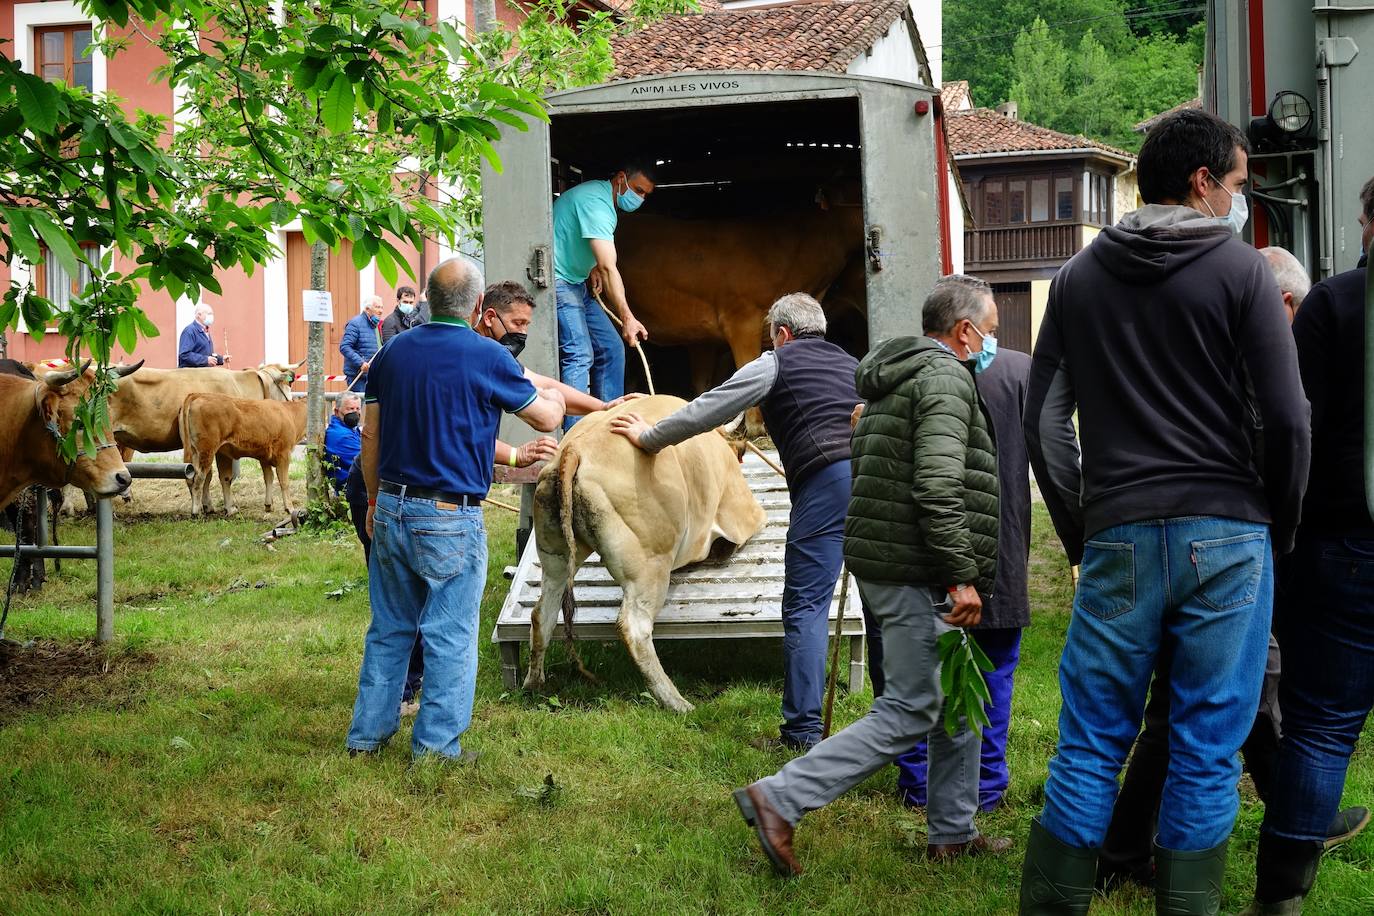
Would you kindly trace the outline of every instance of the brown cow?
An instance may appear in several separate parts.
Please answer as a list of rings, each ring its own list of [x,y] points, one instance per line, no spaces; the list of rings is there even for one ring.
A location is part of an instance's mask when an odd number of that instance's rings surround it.
[[[664,603],[671,571],[695,562],[727,556],[762,529],[766,516],[745,482],[735,450],[716,432],[703,434],[651,456],[610,431],[610,418],[630,409],[652,423],[683,407],[683,400],[661,394],[582,418],[564,438],[556,456],[541,472],[534,495],[534,529],[542,570],[541,595],[531,620],[531,654],[525,689],[540,690],[544,680],[544,653],[554,630],[566,589],[571,598],[572,582],[578,568],[594,550],[624,593],[617,623],[622,638],[660,704],[677,712],[692,710],[663,670],[652,643],[653,624]]]
[[[213,460],[217,467],[223,491],[226,515],[234,515],[237,510],[232,499],[233,459],[254,458],[260,462],[264,478],[266,511],[271,512],[273,501],[272,479],[274,471],[288,515],[294,512],[289,492],[288,474],[293,448],[304,438],[307,418],[305,400],[284,402],[247,399],[218,394],[194,393],[186,396],[180,415],[179,439],[184,443],[184,460],[194,466],[195,476],[191,483],[192,514],[208,513],[210,506],[210,467]]]
[[[57,451],[57,441],[71,429],[75,409],[96,377],[88,362],[82,366],[48,374],[41,380],[32,380],[10,375],[0,375],[0,498],[0,508],[6,507],[24,488],[35,485],[59,488],[69,483],[92,491],[98,496],[113,496],[128,488],[131,478],[114,442],[99,444],[92,458],[80,452],[73,463],[64,462]],[[129,375],[139,368],[140,364],[111,370],[121,376]]]
[[[632,310],[650,331],[650,341],[668,345],[722,342],[730,347],[736,369],[759,356],[763,350],[765,317],[770,306],[786,293],[805,292],[819,299],[843,272],[848,262],[863,250],[863,210],[854,189],[835,184],[819,191],[816,206],[788,214],[756,217],[682,220],[645,212],[623,217],[616,238],[617,262]]]

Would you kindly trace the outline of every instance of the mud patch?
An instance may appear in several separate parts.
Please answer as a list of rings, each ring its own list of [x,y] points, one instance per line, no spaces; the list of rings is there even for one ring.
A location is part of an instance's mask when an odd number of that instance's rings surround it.
[[[65,642],[39,640],[23,643],[0,641],[0,728],[35,707],[122,706],[133,702],[141,691],[146,673],[158,660],[151,653],[102,647],[92,642]]]

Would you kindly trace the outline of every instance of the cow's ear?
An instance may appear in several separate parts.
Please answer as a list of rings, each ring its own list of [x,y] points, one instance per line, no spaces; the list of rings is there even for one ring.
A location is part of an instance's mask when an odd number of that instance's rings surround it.
[[[58,416],[57,414],[60,397],[55,391],[49,390],[44,392],[38,399],[38,405],[40,417],[46,427],[56,428]]]

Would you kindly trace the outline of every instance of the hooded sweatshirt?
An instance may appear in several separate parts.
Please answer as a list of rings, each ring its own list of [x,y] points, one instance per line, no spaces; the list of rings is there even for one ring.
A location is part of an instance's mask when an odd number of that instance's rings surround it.
[[[858,394],[868,401],[851,440],[853,484],[845,529],[844,556],[849,569],[860,581],[907,585],[948,586],[972,583],[984,597],[991,595],[996,575],[999,523],[997,459],[992,431],[968,366],[929,337],[900,337],[881,342],[860,362],[856,376]]]
[[[1024,426],[1031,461],[1058,533],[1073,563],[1080,562],[1084,539],[1115,525],[1136,521],[1204,515],[1271,524],[1277,550],[1291,550],[1310,458],[1310,429],[1293,340],[1276,284],[1262,256],[1215,221],[1183,206],[1148,205],[1105,230],[1056,274],[1035,348]],[[1066,421],[1077,408],[1082,452],[1081,466]]]

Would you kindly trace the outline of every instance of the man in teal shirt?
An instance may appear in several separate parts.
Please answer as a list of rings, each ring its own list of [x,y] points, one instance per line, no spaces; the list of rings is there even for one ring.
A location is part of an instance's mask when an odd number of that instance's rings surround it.
[[[612,401],[624,395],[625,352],[613,323],[597,303],[595,293],[603,294],[607,304],[618,316],[622,326],[619,334],[632,347],[648,337],[647,329],[635,318],[626,301],[623,281],[618,270],[614,237],[619,211],[634,212],[655,187],[652,167],[634,162],[616,172],[610,180],[587,180],[560,194],[553,206],[554,247],[560,376],[562,383],[604,401]],[[571,416],[565,420],[565,429],[577,420]]]

